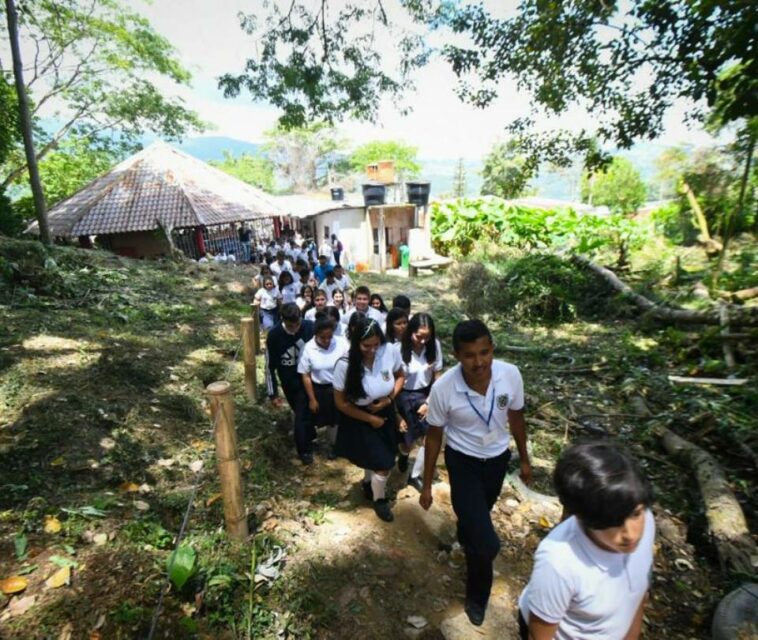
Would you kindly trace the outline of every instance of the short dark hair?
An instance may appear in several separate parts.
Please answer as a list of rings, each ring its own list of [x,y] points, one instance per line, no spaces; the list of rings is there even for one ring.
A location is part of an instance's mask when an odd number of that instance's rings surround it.
[[[327,260],[327,256],[322,254],[320,255],[318,255],[318,260],[321,260],[323,258],[325,260]]]
[[[316,314],[324,313],[333,320],[335,321],[335,327],[336,323],[340,321],[340,314],[339,310],[336,306],[330,305],[321,310]]]
[[[334,331],[336,327],[336,324],[333,318],[328,314],[326,310],[322,310],[315,314],[314,334],[318,334],[327,329]]]
[[[279,250],[276,254],[276,258],[277,260],[280,258],[285,258],[286,256],[286,255],[283,250]]]
[[[287,303],[282,306],[280,311],[280,315],[283,321],[292,322],[296,321],[301,320],[301,311],[296,303]]]
[[[357,287],[354,292],[354,296],[356,297],[359,295],[365,295],[369,297],[371,296],[370,289],[366,286],[362,285],[362,286]]]
[[[406,310],[406,312],[410,313],[411,305],[411,301],[409,297],[403,294],[398,294],[393,298],[392,303],[392,308],[400,308]]]
[[[553,474],[553,482],[560,501],[570,515],[575,515],[587,528],[599,530],[622,525],[638,505],[650,506],[653,501],[652,487],[634,459],[612,442],[593,441],[575,444],[564,451],[559,458]]]
[[[458,352],[463,343],[472,343],[482,337],[486,337],[493,343],[492,334],[482,320],[474,319],[459,322],[454,329],[452,339],[454,351]]]

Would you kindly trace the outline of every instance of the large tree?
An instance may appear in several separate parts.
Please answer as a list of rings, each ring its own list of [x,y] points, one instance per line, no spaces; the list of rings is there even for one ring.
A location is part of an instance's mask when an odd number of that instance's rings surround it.
[[[534,176],[534,170],[521,153],[519,144],[513,140],[495,143],[484,160],[482,171],[483,183],[481,189],[481,195],[493,195],[507,199],[518,198],[526,193],[529,180]]]
[[[255,156],[245,153],[235,158],[229,150],[226,150],[222,161],[210,161],[211,165],[251,185],[269,192],[273,192],[275,188],[274,165],[268,158]]]
[[[288,182],[288,190],[295,193],[303,193],[323,185],[330,181],[332,176],[332,166],[338,161],[337,152],[346,146],[346,142],[337,132],[335,128],[323,122],[319,122],[305,127],[290,129],[279,126],[264,132],[265,142],[263,149],[267,157]]]
[[[372,141],[359,146],[350,154],[349,161],[351,168],[355,171],[363,173],[367,165],[382,160],[390,160],[394,161],[396,171],[400,180],[417,177],[422,169],[417,160],[418,148],[398,140],[385,140],[383,141]]]
[[[190,74],[180,63],[171,44],[154,30],[145,18],[125,7],[117,0],[36,0],[19,6],[20,37],[30,55],[25,69],[26,89],[32,100],[32,116],[36,123],[37,159],[41,160],[69,136],[133,149],[143,134],[150,132],[164,138],[179,139],[188,131],[201,129],[203,124],[194,112],[186,108],[180,99],[166,97],[154,80],[158,76],[184,86],[190,82]],[[27,164],[19,154],[12,154],[6,163],[0,181],[0,187],[5,187],[24,173]],[[3,56],[0,48],[0,73],[7,77],[8,71],[2,64]],[[38,126],[43,116],[45,127]]]
[[[645,202],[646,194],[646,187],[638,171],[631,162],[624,158],[615,157],[609,165],[602,170],[586,174],[582,184],[582,196],[583,200],[597,206],[607,206],[612,214],[625,215],[633,214]]]

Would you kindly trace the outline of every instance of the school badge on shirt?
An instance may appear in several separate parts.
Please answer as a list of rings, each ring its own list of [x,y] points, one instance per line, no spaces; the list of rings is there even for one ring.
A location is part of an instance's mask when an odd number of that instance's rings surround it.
[[[390,380],[390,372],[387,370],[385,370],[381,372],[382,378],[385,382]]]
[[[504,409],[508,406],[509,398],[509,394],[502,394],[497,396],[496,400],[497,406],[500,410]]]

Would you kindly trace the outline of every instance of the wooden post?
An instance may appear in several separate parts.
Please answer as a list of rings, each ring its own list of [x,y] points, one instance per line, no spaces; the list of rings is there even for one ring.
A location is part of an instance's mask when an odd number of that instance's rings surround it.
[[[253,321],[253,325],[254,345],[256,354],[261,352],[260,333],[260,303],[255,302],[251,304],[251,314]]]
[[[385,217],[383,208],[379,208],[378,232],[379,248],[379,269],[380,273],[384,274],[386,270],[386,253],[387,249],[386,244]]]
[[[243,318],[241,321],[241,326],[243,345],[244,371],[245,381],[245,391],[248,398],[254,401],[257,399],[256,362],[256,354],[254,334],[254,318]]]
[[[209,384],[206,390],[210,400],[211,412],[215,426],[216,455],[222,493],[225,523],[228,536],[243,541],[248,537],[247,514],[244,505],[236,432],[234,420],[234,406],[231,394],[231,385],[226,381],[219,381]]]

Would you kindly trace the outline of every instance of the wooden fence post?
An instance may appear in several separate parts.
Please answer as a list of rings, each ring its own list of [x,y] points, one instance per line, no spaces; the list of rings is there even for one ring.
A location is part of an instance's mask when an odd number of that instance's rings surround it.
[[[211,411],[215,426],[216,455],[222,494],[225,524],[228,535],[234,539],[243,540],[248,537],[247,515],[244,505],[236,432],[234,420],[234,406],[231,394],[231,385],[226,381],[219,381],[209,384],[206,390],[210,400]]]
[[[256,358],[256,352],[254,334],[254,318],[242,318],[241,324],[243,347],[245,391],[248,398],[254,401],[257,399]]]
[[[256,353],[261,353],[260,332],[260,304],[256,302],[251,303],[251,315],[253,319],[253,328],[255,348]]]

